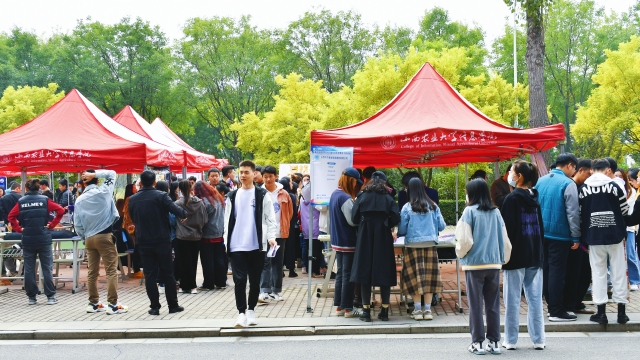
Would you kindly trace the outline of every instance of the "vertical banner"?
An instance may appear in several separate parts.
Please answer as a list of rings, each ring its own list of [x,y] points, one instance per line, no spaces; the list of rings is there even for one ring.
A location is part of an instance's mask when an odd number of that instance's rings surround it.
[[[312,203],[316,205],[329,205],[329,201],[332,193],[337,189],[339,180],[344,169],[353,166],[353,147],[311,146],[311,153],[310,171],[311,179]]]

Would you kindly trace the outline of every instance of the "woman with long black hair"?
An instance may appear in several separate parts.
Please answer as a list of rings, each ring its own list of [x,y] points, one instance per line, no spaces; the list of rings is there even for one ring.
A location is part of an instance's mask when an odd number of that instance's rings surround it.
[[[225,199],[218,191],[209,184],[201,181],[196,181],[194,188],[194,195],[203,200],[208,216],[208,220],[203,229],[202,238],[200,242],[200,258],[204,279],[200,290],[207,291],[215,288],[222,289],[226,288],[227,271],[225,253],[225,248],[223,236],[224,232],[224,209]]]
[[[359,320],[371,322],[370,308],[371,290],[372,286],[379,286],[382,299],[382,307],[378,317],[382,321],[389,321],[390,287],[397,285],[396,268],[394,249],[394,241],[391,229],[399,223],[400,217],[397,204],[391,195],[386,185],[387,179],[384,173],[378,171],[374,172],[370,181],[363,189],[356,199],[352,212],[352,222],[359,224],[352,271],[350,281],[361,284],[361,293],[363,304],[363,310]]]

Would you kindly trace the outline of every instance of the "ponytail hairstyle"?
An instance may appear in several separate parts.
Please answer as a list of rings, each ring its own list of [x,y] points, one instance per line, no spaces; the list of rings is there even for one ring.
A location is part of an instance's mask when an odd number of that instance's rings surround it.
[[[40,190],[40,179],[31,179],[27,181],[26,186],[27,190],[30,191],[36,191]]]
[[[538,170],[537,166],[529,162],[522,160],[517,160],[512,166],[515,173],[523,176],[524,180],[524,184],[530,187],[534,187],[537,183],[539,176]]]
[[[179,183],[178,187],[180,190],[183,196],[184,200],[184,204],[185,206],[189,203],[191,196],[191,184],[189,180],[181,180]]]

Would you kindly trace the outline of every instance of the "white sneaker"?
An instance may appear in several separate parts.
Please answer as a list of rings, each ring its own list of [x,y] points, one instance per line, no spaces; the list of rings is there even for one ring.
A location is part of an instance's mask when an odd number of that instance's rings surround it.
[[[110,315],[126,313],[128,310],[128,306],[118,303],[116,304],[109,304],[107,308],[107,314]]]
[[[480,342],[474,342],[468,347],[468,351],[474,354],[479,355],[485,355],[485,350]]]
[[[423,319],[426,320],[433,320],[433,316],[431,310],[423,310]]]
[[[258,302],[263,303],[269,303],[271,301],[271,297],[266,293],[261,293],[258,298]]]
[[[196,288],[192,289],[191,289],[190,293],[193,294],[197,294],[198,292]]]
[[[94,304],[90,302],[89,303],[87,307],[87,313],[92,313],[103,312],[107,311],[107,307],[101,302]]]
[[[252,310],[247,310],[246,315],[247,322],[249,326],[257,325],[257,321],[255,316],[255,312]]]
[[[489,341],[488,340],[486,347],[485,346],[485,351],[486,353],[490,353],[496,355],[501,354],[500,346],[499,342]]]
[[[272,301],[284,301],[284,300],[279,294],[275,293],[271,293],[267,295],[271,298]]]
[[[184,293],[184,291],[181,287],[178,291],[178,293]]]
[[[247,316],[243,313],[239,314],[239,315],[235,324],[235,328],[244,328],[248,326],[247,323]]]
[[[501,346],[507,350],[516,350],[516,345],[514,344],[510,344],[505,342],[505,343],[501,344],[503,345]],[[535,345],[534,346],[535,348]]]
[[[413,309],[415,310],[411,313],[411,318],[413,318],[415,320],[423,320],[423,312],[421,310],[417,310]]]
[[[640,290],[640,286],[638,285],[630,285],[630,291],[638,291]]]
[[[163,286],[159,286],[158,289],[159,294],[165,294],[165,287]]]
[[[534,346],[533,346],[535,350],[544,350],[546,346],[544,345],[546,344],[534,344]]]

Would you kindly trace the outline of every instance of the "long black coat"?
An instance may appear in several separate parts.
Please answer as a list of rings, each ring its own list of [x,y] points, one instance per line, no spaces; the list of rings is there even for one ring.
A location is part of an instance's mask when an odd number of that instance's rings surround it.
[[[352,221],[359,224],[355,252],[350,281],[362,284],[369,284],[373,286],[393,286],[397,285],[396,269],[393,240],[391,229],[400,222],[400,217],[398,207],[394,200],[388,193],[362,192],[358,196],[352,211]]]

